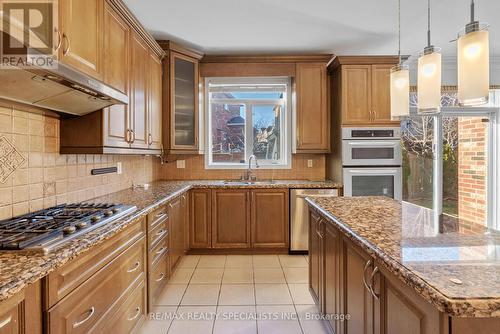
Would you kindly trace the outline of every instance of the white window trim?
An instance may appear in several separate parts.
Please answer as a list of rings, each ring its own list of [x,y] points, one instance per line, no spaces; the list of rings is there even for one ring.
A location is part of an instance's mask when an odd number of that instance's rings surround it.
[[[499,169],[500,165],[496,160],[500,155],[500,144],[498,143],[500,130],[499,118],[500,108],[496,107],[471,107],[467,108],[457,107],[444,107],[439,114],[419,114],[416,107],[410,108],[410,117],[415,116],[428,116],[433,117],[434,130],[434,150],[433,182],[434,186],[433,193],[433,207],[435,222],[439,222],[439,217],[443,212],[442,206],[443,184],[443,140],[435,140],[442,137],[442,117],[450,116],[461,117],[489,117],[488,130],[488,162],[487,181],[486,185],[487,197],[487,226],[495,229],[500,230],[500,205],[495,205],[500,199],[500,191],[499,187],[500,173]]]
[[[253,143],[245,143],[245,163],[212,163],[211,158],[210,149],[212,148],[211,123],[211,101],[209,97],[209,83],[222,84],[247,84],[262,84],[277,83],[286,84],[287,88],[287,92],[284,104],[284,122],[285,126],[283,130],[283,158],[284,162],[281,164],[273,164],[265,163],[269,160],[258,160],[260,169],[291,169],[292,165],[292,111],[291,88],[291,80],[287,77],[240,77],[236,78],[230,77],[210,77],[205,79],[205,144],[205,169],[248,169],[248,162],[247,158],[249,155],[247,150],[252,147]],[[262,104],[267,105],[280,103],[282,100],[270,99],[264,99],[260,100],[251,100],[251,104]],[[250,101],[243,99],[217,99],[216,101],[227,103],[245,103]],[[252,115],[251,106],[247,106],[246,114],[250,116],[250,122],[246,121],[246,127],[245,131],[251,131],[251,113]]]

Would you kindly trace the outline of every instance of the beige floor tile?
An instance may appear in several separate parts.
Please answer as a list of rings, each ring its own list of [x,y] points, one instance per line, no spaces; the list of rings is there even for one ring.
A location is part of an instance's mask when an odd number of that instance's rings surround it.
[[[253,266],[252,255],[228,255],[227,258],[225,266],[227,268],[250,268]]]
[[[256,300],[257,305],[285,305],[292,304],[292,300],[290,295],[286,284],[255,284]]]
[[[219,294],[220,288],[220,284],[190,284],[187,288],[180,305],[217,305]]]
[[[253,271],[251,267],[249,268],[227,268],[227,265],[224,271],[222,283],[225,284],[237,284],[250,283],[254,283],[253,276]]]
[[[200,256],[198,255],[186,255],[184,256],[183,256],[178,266],[178,268],[195,268],[197,265],[200,258]]]
[[[302,334],[302,332],[295,309],[292,305],[282,305],[278,306],[257,306],[257,313],[258,319],[257,321],[259,334]]]
[[[197,268],[194,272],[190,282],[190,284],[219,284],[222,282],[222,278],[224,270],[223,268]]]
[[[310,304],[314,304],[314,301],[310,293],[308,284],[288,284],[293,301],[294,304],[303,304],[305,305]]]
[[[283,270],[286,280],[287,283],[308,283],[308,274],[309,276],[308,268],[290,268],[286,267],[288,268],[283,268]]]
[[[276,255],[253,255],[253,264],[254,268],[277,268],[281,267],[278,256]]]
[[[213,334],[257,334],[257,323],[255,319],[256,315],[255,306],[219,306],[217,309],[217,318],[215,321]]]
[[[303,268],[308,267],[308,263],[305,259],[303,255],[279,255],[279,259],[282,266],[283,267],[298,267]]]
[[[156,301],[156,305],[166,306],[167,305],[171,306],[175,306],[179,305],[181,301],[185,291],[187,287],[187,284],[174,284],[168,283],[165,287]]]
[[[221,289],[219,301],[219,305],[255,305],[254,284],[222,284]]]
[[[172,321],[174,318],[177,308],[177,306],[158,306],[153,309],[152,312],[147,315],[146,320],[142,326],[139,331],[140,334],[166,334]]]
[[[295,307],[299,317],[299,321],[303,330],[304,334],[330,334],[329,326],[326,320],[321,320],[321,314],[316,306],[317,305],[295,305]]]
[[[202,255],[198,263],[197,268],[224,268],[226,260],[226,256],[224,255]]]
[[[216,306],[194,307],[188,307],[180,306],[177,311],[178,317],[172,323],[168,332],[168,334],[185,334],[189,333],[196,334],[212,334],[213,326],[215,320],[216,310]]]
[[[178,268],[180,269],[176,269],[169,281],[169,283],[175,284],[184,283],[189,283],[189,282],[194,271],[194,268]]]
[[[286,283],[282,268],[254,268],[254,279],[255,283]]]

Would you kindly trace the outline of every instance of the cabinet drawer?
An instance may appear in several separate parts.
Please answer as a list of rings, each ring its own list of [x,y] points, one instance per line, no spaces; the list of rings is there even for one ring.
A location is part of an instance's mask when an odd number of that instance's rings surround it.
[[[148,232],[148,246],[150,250],[156,246],[168,233],[167,224],[167,220],[165,220],[160,222],[156,225],[150,230]]]
[[[101,319],[107,315],[113,305],[126,291],[134,282],[144,277],[146,247],[144,237],[135,244],[67,296],[61,301],[48,311],[48,317],[49,331],[51,334],[58,333],[87,333],[96,330]]]
[[[168,238],[164,235],[161,240],[149,251],[149,266],[150,268],[155,265],[164,254],[168,252]]]
[[[92,250],[81,255],[69,263],[51,273],[44,279],[46,288],[45,291],[47,303],[47,308],[51,307],[111,261],[142,237],[144,236],[145,226],[145,219],[141,219],[141,221],[134,224],[110,239],[97,246],[92,248]]]
[[[154,302],[159,295],[168,280],[168,253],[164,253],[162,256],[151,270],[149,274],[149,283],[148,288],[149,298],[149,302],[150,310]]]
[[[167,207],[166,205],[159,208],[148,214],[147,218],[148,222],[148,229],[150,229],[157,225],[157,223],[164,219],[168,218],[168,212]]]
[[[99,332],[104,333],[131,333],[134,329],[139,327],[143,320],[146,309],[146,285],[144,280],[141,280],[138,286],[134,287],[129,296],[123,296],[127,298],[121,306],[108,318],[103,321],[103,328],[99,329]]]

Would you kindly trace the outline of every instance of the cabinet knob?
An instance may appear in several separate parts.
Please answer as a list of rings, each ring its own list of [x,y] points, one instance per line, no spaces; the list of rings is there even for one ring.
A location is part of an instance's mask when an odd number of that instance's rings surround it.
[[[153,141],[152,139],[152,135],[150,132],[148,135],[148,144],[151,145],[152,145]]]

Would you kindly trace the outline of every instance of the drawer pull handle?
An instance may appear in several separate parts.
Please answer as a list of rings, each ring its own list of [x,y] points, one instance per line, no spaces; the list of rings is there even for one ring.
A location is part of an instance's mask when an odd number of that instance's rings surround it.
[[[166,216],[166,213],[165,212],[161,212],[157,214],[156,213],[156,218],[159,219],[164,218],[162,217]]]
[[[10,316],[8,317],[1,322],[0,323],[0,329],[4,328],[4,327],[10,323],[11,323],[12,319],[12,316]]]
[[[134,316],[127,319],[128,321],[132,321],[136,319],[141,313],[141,309],[140,307],[136,307],[136,314]]]
[[[375,292],[373,287],[374,281],[375,276],[379,270],[377,266],[376,266],[373,271],[370,278],[370,283],[371,283],[370,287],[370,291],[373,296],[376,300],[379,300],[379,296]]]
[[[158,255],[163,253],[165,251],[165,247],[164,246],[160,248],[156,253],[157,255],[158,253]]]
[[[366,289],[371,292],[371,290],[366,281],[366,271],[371,264],[371,260],[368,260],[365,265],[364,267],[363,274],[363,283]]]
[[[159,282],[164,279],[165,275],[163,272],[162,272],[159,277],[159,278],[155,280],[158,282]]]
[[[141,262],[137,261],[134,266],[134,267],[127,270],[128,273],[130,273],[134,272],[139,268],[140,264],[140,263]]]
[[[79,327],[80,326],[86,322],[93,316],[95,312],[95,308],[92,306],[88,311],[87,309],[88,314],[87,317],[80,321],[74,322],[72,327],[75,328]]]
[[[162,235],[166,232],[165,231],[164,229],[160,229],[156,234],[158,236]]]

